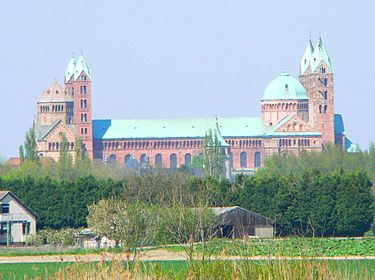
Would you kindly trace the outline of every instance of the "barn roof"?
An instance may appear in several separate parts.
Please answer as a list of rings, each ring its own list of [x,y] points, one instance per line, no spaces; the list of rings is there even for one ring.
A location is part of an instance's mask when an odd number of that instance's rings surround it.
[[[250,215],[255,216],[259,218],[265,219],[267,222],[271,223],[275,223],[275,221],[258,213],[254,212],[239,206],[232,206],[230,207],[210,207],[210,208],[214,213],[215,215],[220,216],[225,215],[223,214],[228,214],[236,210],[244,211],[245,212]]]

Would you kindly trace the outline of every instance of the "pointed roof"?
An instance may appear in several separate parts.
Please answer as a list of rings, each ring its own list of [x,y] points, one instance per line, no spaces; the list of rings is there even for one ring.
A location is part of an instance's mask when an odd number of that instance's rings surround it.
[[[301,60],[300,67],[300,73],[301,75],[304,74],[307,69],[310,65],[311,58],[314,51],[314,48],[311,39],[310,39],[307,46],[304,54]]]
[[[65,82],[68,82],[71,78],[74,73],[75,68],[77,61],[74,55],[73,56],[70,60],[67,67],[65,74]]]
[[[74,75],[74,80],[77,80],[79,76],[80,76],[82,72],[86,72],[84,73],[87,74],[91,81],[91,73],[87,63],[86,62],[82,54],[81,54],[79,58],[78,57],[77,62],[75,66]]]
[[[57,81],[54,81],[49,88],[46,89],[43,93],[39,101],[39,103],[44,102],[72,102],[73,100],[72,98]]]
[[[311,68],[311,72],[314,72],[317,67],[319,66],[322,61],[328,66],[332,72],[333,70],[333,68],[332,61],[323,43],[321,38],[319,38],[319,41],[316,47],[315,48],[311,58],[311,62],[310,64]]]

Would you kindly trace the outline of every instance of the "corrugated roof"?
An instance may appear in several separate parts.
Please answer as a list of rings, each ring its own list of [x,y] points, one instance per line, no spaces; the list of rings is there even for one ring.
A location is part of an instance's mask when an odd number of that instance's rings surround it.
[[[233,206],[231,207],[209,207],[214,213],[215,215],[220,216],[227,213],[231,212],[237,209],[244,211],[248,213],[265,219],[273,223],[275,223],[275,221],[258,213],[254,212],[239,206]]]

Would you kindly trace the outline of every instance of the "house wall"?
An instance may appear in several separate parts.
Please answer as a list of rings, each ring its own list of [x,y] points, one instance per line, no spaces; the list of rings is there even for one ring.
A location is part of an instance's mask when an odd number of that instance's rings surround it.
[[[17,220],[25,220],[30,223],[30,234],[36,234],[36,218],[27,211],[18,201],[8,194],[1,201],[2,205],[3,204],[9,203],[9,214],[14,214],[15,214],[14,219]],[[22,223],[14,223],[11,227],[11,234],[12,242],[24,242],[26,237],[22,232]],[[7,237],[6,233],[0,236],[0,243],[7,243]],[[8,214],[0,214],[0,221],[3,221],[3,217]]]

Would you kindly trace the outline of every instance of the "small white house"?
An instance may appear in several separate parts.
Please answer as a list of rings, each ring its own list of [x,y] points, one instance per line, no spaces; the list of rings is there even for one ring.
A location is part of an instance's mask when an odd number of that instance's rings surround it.
[[[36,221],[37,215],[28,207],[17,198],[12,192],[8,191],[0,191],[0,244],[5,244],[9,245],[13,243],[20,243],[25,242],[28,235],[36,235]]]

